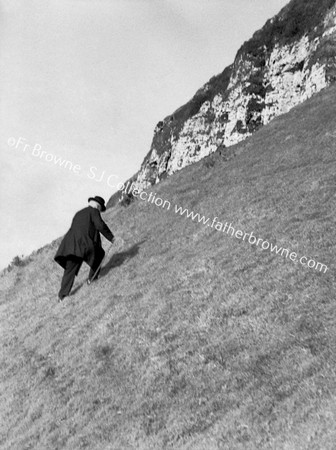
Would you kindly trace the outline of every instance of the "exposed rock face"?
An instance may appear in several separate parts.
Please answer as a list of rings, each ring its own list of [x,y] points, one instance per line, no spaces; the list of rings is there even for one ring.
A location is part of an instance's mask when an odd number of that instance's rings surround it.
[[[276,16],[267,22],[263,28],[241,47],[232,65],[225,69],[223,73],[214,77],[200,89],[190,101],[157,125],[150,151],[146,157],[136,177],[136,184],[139,189],[143,189],[169,175],[203,158],[219,149],[231,146],[249,137],[261,126],[268,123],[275,117],[286,112],[336,80],[336,0],[293,0]]]

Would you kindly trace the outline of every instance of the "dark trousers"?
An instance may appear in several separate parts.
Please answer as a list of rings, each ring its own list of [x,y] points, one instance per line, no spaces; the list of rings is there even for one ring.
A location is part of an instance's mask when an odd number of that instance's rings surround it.
[[[67,258],[66,265],[61,283],[61,288],[58,295],[60,299],[69,295],[74,282],[75,278],[79,271],[83,261],[83,259],[75,256],[70,256],[72,257]],[[104,249],[99,249],[95,252],[94,261],[90,269],[89,275],[89,279],[91,279],[95,273],[97,269],[101,263],[105,255]],[[100,272],[100,268],[97,273],[96,278],[97,278]]]
[[[91,280],[97,269],[101,263],[105,255],[105,251],[101,248],[98,248],[95,252],[94,261],[91,267],[89,274],[89,279]],[[98,278],[100,272],[100,268],[97,273],[95,278]]]
[[[64,272],[61,284],[61,288],[58,295],[61,300],[64,297],[69,295],[74,282],[75,277],[78,273],[83,261],[82,258],[72,256],[67,258],[66,262],[66,266]]]

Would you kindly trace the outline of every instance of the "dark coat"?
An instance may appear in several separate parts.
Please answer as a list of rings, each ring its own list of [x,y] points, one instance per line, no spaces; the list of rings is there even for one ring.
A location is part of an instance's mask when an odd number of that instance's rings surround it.
[[[54,258],[56,262],[62,266],[65,270],[66,261],[68,257],[75,256],[80,258],[92,266],[95,259],[95,255],[102,252],[100,233],[102,233],[106,239],[112,242],[114,238],[112,233],[106,224],[102,219],[99,210],[90,206],[89,206],[75,213],[70,229],[64,237]]]

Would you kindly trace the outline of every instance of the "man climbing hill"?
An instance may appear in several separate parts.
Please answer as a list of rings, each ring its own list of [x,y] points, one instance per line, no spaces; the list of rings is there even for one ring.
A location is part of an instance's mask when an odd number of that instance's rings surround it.
[[[102,219],[100,213],[106,210],[104,198],[97,196],[88,198],[89,206],[76,213],[72,221],[71,227],[64,237],[54,258],[57,263],[64,269],[64,273],[61,284],[61,288],[58,295],[60,302],[65,297],[69,295],[75,278],[79,271],[83,261],[87,263],[91,269],[89,274],[88,285],[100,265],[105,255],[101,242],[100,233],[113,244],[114,236],[109,228]]]

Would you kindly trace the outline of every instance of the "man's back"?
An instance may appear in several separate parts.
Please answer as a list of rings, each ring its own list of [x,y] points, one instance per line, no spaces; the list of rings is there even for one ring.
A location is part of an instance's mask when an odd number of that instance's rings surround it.
[[[93,223],[91,217],[91,212],[95,211],[99,214],[98,210],[96,210],[92,207],[88,206],[79,211],[74,215],[70,229],[77,234],[85,235],[91,237],[89,238],[94,239],[95,233],[96,231]]]
[[[113,235],[105,223],[102,219],[99,211],[95,208],[89,206],[77,212],[74,217],[71,225],[71,229],[77,234],[89,236],[93,241],[96,241],[98,237],[100,231],[110,242],[113,238]]]

